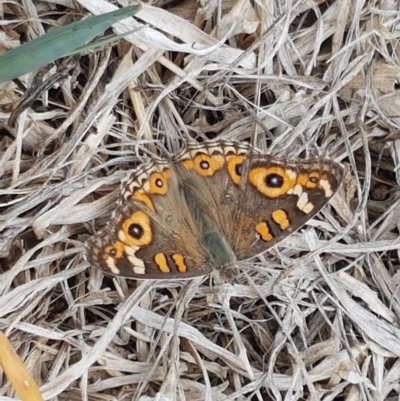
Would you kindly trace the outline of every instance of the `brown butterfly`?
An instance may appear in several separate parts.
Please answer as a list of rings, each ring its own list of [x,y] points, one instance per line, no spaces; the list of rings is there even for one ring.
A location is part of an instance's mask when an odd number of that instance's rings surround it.
[[[340,186],[343,178],[343,166],[331,160],[320,158],[294,161],[267,155],[247,144],[220,140],[201,144],[189,144],[169,161],[162,159],[152,159],[135,170],[124,184],[118,206],[111,218],[109,224],[89,241],[86,256],[91,265],[111,274],[140,279],[184,279],[209,274],[215,269],[226,271],[232,270],[238,261],[249,259],[273,246],[301,227],[327,204]]]

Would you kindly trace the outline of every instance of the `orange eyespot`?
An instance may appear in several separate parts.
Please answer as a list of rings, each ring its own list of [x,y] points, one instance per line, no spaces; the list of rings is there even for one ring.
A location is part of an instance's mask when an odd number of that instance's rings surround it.
[[[286,170],[280,167],[272,167],[268,168],[262,167],[258,167],[251,170],[249,174],[249,179],[251,183],[259,192],[268,197],[275,198],[285,194],[295,186],[297,176],[295,172],[291,170]]]
[[[150,175],[149,184],[149,192],[152,194],[158,194],[163,195],[167,192],[168,188],[168,180],[171,176],[171,172],[168,168],[161,173],[159,172],[155,172]]]
[[[118,259],[122,257],[124,253],[124,244],[120,242],[116,242],[113,244],[109,245],[106,247],[105,247],[104,251],[106,255],[102,255],[104,259],[108,257],[110,257],[114,259]]]
[[[298,178],[297,183],[304,187],[308,189],[313,189],[317,187],[320,181],[320,176],[319,172],[315,171],[313,172],[300,174]]]
[[[225,162],[224,156],[219,154],[211,156],[203,153],[199,153],[192,159],[184,160],[183,164],[187,170],[193,170],[203,176],[210,176],[214,175],[216,171],[220,170],[224,166]]]
[[[242,155],[233,155],[228,157],[227,169],[230,176],[233,182],[237,185],[240,183],[244,161],[246,160],[246,157]]]
[[[127,219],[122,223],[121,229],[118,234],[120,241],[125,244],[137,247],[142,247],[150,244],[152,240],[152,231],[150,223],[150,219],[148,215],[141,211],[136,211]]]

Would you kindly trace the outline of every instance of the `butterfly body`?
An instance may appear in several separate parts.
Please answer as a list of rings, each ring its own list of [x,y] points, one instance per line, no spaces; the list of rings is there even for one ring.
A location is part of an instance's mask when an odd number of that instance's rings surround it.
[[[337,163],[328,159],[314,159],[294,161],[272,157],[246,144],[231,141],[215,141],[202,144],[189,144],[169,161],[162,159],[153,159],[136,169],[124,184],[118,205],[109,225],[92,238],[88,245],[87,258],[90,263],[108,273],[134,278],[147,279],[182,279],[206,275],[216,269],[228,270],[233,269],[237,261],[246,260],[267,250],[298,229],[327,204],[339,187],[343,177],[343,168]]]

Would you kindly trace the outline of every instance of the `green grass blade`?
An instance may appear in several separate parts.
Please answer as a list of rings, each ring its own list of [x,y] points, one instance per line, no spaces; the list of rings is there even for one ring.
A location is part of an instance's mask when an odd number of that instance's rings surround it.
[[[35,39],[9,51],[0,56],[0,82],[4,82],[16,78],[46,65],[62,57],[69,55],[107,29],[113,24],[117,22],[133,15],[140,10],[141,6],[130,6],[118,10],[78,21],[63,27],[54,29],[47,33]]]
[[[146,25],[139,27],[124,33],[118,35],[114,35],[104,39],[98,40],[92,43],[89,43],[83,46],[81,46],[74,50],[70,55],[72,55],[87,51],[96,48],[103,46],[105,46],[115,42],[121,39],[148,26],[149,25]]]

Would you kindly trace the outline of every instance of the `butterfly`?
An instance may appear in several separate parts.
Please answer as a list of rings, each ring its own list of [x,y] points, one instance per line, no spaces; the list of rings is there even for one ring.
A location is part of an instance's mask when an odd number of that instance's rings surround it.
[[[123,184],[118,204],[108,224],[87,243],[86,257],[89,263],[107,273],[137,279],[184,279],[206,275],[215,270],[226,272],[233,271],[238,261],[250,259],[275,245],[300,228],[326,205],[341,185],[343,178],[343,167],[333,160],[322,158],[292,160],[270,156],[248,144],[232,141],[219,140],[200,143],[190,143],[170,159],[154,158],[138,167]]]

